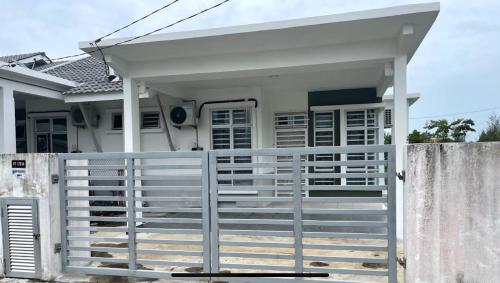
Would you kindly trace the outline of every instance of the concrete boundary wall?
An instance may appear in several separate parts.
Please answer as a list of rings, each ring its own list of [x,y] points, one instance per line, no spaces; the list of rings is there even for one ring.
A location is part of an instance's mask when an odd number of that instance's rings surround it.
[[[427,144],[409,145],[407,149],[405,195],[405,252],[407,259],[406,282],[500,282],[500,143],[474,143],[470,144]]]
[[[0,154],[0,200],[4,198],[35,198],[38,202],[38,218],[40,230],[41,270],[40,275],[42,280],[53,280],[61,274],[61,258],[59,252],[55,250],[55,245],[60,243],[60,225],[59,184],[52,184],[51,177],[52,174],[58,174],[58,160],[56,154]],[[26,160],[26,168],[24,178],[16,178],[13,174],[11,160]],[[0,241],[0,277],[5,276],[3,252],[4,253],[3,241]],[[0,225],[0,236],[5,236]]]

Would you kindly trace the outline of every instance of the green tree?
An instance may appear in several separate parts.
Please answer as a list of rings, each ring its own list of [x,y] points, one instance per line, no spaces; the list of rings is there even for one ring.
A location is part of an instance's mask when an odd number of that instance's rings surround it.
[[[431,135],[427,132],[425,131],[421,132],[417,130],[414,130],[409,134],[408,139],[408,143],[430,143],[431,141]]]
[[[475,124],[473,120],[469,119],[458,119],[450,123],[445,119],[441,119],[439,120],[432,120],[428,121],[424,127],[424,129],[428,130],[432,138],[437,138],[439,142],[464,142],[466,136],[468,132],[474,132],[476,131],[473,127]]]
[[[479,138],[479,142],[500,141],[500,116],[495,114],[491,114],[489,118],[488,125],[485,130],[482,131]]]
[[[391,134],[387,133],[384,133],[384,144],[392,144],[392,138]]]
[[[447,120],[445,119],[441,119],[439,120],[433,120],[427,121],[424,127],[424,129],[428,130],[429,131],[434,131],[430,133],[430,134],[432,138],[436,138],[441,142],[450,142],[451,140],[449,137],[450,130],[450,126]]]
[[[465,142],[465,138],[468,132],[474,132],[476,131],[473,127],[475,124],[473,120],[471,119],[458,119],[450,123],[451,136],[454,142]]]

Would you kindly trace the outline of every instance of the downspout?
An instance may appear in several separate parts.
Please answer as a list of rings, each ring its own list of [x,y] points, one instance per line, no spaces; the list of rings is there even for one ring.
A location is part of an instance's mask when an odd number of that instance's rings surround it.
[[[85,108],[83,103],[80,103],[78,104],[83,116],[85,123],[91,134],[92,139],[96,150],[98,152],[102,152],[102,149],[99,143],[98,142],[93,126],[91,124]]]
[[[159,94],[156,94],[158,104],[162,118],[163,122],[165,126],[167,140],[170,151],[175,151],[170,132],[168,126],[164,111],[162,106],[161,101]]]

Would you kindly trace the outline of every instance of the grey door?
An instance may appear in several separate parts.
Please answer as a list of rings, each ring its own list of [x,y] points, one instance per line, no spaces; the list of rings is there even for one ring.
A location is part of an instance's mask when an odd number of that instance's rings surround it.
[[[6,277],[33,278],[38,278],[40,274],[40,241],[38,217],[37,204],[37,200],[24,198],[9,198],[1,200],[4,256]]]

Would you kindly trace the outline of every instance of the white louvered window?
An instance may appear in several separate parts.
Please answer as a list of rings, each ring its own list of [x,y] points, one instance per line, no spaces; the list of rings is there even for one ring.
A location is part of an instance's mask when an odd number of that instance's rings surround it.
[[[378,144],[378,135],[379,129],[377,109],[363,109],[365,110],[346,111],[346,145],[374,145]],[[377,166],[348,166],[345,173],[373,173],[378,172]],[[375,185],[375,178],[347,178],[346,181],[347,185]],[[347,155],[347,160],[373,160],[377,157],[375,153],[351,153]]]
[[[275,137],[275,144],[276,148],[286,148],[307,147],[307,141],[308,117],[306,112],[292,112],[290,113],[275,113],[274,119]],[[280,167],[276,169],[276,174],[290,174],[294,171],[292,167]],[[276,162],[292,162],[292,156],[276,156]],[[276,185],[280,186],[284,186],[292,184],[292,180],[276,180]],[[290,196],[292,192],[277,190],[275,196]],[[302,161],[306,161],[307,157],[305,156],[301,156]],[[304,166],[303,172],[305,172],[305,168]],[[303,184],[306,182],[303,179]]]
[[[252,148],[252,116],[251,109],[247,108],[240,109],[229,109],[211,110],[211,143],[212,149],[247,149]],[[251,163],[252,161],[251,156],[238,156],[236,157],[218,157],[217,162],[220,163]],[[251,185],[253,184],[252,180],[234,180],[232,181],[219,181],[219,184],[238,186]],[[250,168],[243,168],[235,170],[219,170],[219,174],[252,174],[253,170]],[[236,191],[237,194],[242,192]]]
[[[323,112],[314,112],[314,147],[335,146],[335,117],[333,111],[327,111]],[[319,185],[331,185],[335,184],[336,180],[332,178],[317,178],[314,180],[314,184]],[[334,161],[334,155],[332,154],[315,154],[315,161]],[[330,173],[334,173],[335,168],[332,166],[316,166],[314,169],[315,172]]]
[[[3,208],[3,218],[5,231],[4,234],[8,239],[4,247],[7,251],[7,257],[5,258],[7,265],[7,276],[28,278],[35,277],[39,270],[40,259],[39,256],[39,234],[37,222],[35,222],[36,216],[36,206],[33,200],[6,200]]]

